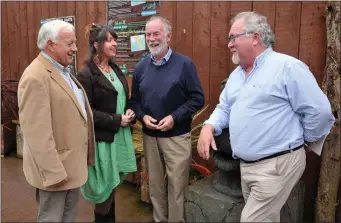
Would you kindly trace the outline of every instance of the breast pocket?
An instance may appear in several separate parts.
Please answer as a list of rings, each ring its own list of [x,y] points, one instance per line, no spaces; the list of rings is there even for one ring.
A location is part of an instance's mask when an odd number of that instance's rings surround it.
[[[273,85],[271,84],[249,84],[245,89],[247,98],[244,99],[248,101],[248,103],[247,107],[251,109],[255,109],[259,110],[260,109],[267,109],[271,105],[272,97]]]

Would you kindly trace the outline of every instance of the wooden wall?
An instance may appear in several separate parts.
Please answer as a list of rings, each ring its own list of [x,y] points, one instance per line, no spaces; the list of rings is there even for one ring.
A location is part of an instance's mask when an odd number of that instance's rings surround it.
[[[227,38],[230,27],[229,20],[239,12],[253,10],[266,15],[275,33],[275,50],[299,58],[308,65],[319,83],[322,83],[323,73],[325,62],[326,35],[325,18],[325,2],[297,2],[293,1],[283,2],[271,2],[249,1],[237,2],[219,1],[205,2],[199,1],[193,2],[185,1],[177,2],[173,1],[169,2],[161,1],[161,14],[171,21],[173,28],[171,44],[173,49],[190,57],[194,60],[206,95],[206,104],[210,104],[210,110],[205,114],[206,118],[217,104],[220,92],[220,84],[236,66],[231,63],[231,56],[227,47]],[[1,1],[1,78],[18,80],[26,66],[36,57],[39,52],[36,43],[37,35],[40,25],[40,19],[62,16],[76,16],[76,33],[78,42],[77,67],[81,67],[87,51],[87,45],[84,35],[84,26],[90,23],[106,23],[106,2],[94,1],[90,2],[68,1],[7,2]],[[307,169],[304,178],[306,184],[305,213],[305,221],[313,221],[313,207],[320,164],[320,158],[312,154],[308,154]]]
[[[1,44],[1,75],[2,79],[11,79],[18,80],[21,76],[26,66],[38,55],[39,51],[37,47],[37,36],[40,26],[40,19],[52,18],[62,16],[76,16],[76,31],[78,52],[77,55],[77,65],[80,69],[87,53],[87,43],[84,36],[85,32],[84,27],[90,23],[106,23],[106,2],[102,1],[86,1],[88,2],[70,1],[10,1],[7,2],[1,1],[1,35],[2,39]]]
[[[229,2],[225,1],[221,2],[198,2],[163,2],[161,6],[162,14],[170,20],[173,25],[172,46],[179,52],[191,57],[194,61],[197,67],[206,95],[206,101],[211,105],[211,111],[218,100],[220,90],[219,85],[221,81],[227,77],[232,70],[236,67],[231,61],[231,55],[227,47],[227,38],[230,27],[229,20],[239,12],[252,10],[259,12],[268,17],[268,20],[275,34],[275,50],[293,56],[302,60],[309,66],[320,84],[322,82],[325,59],[325,42],[326,38],[324,10],[325,2],[262,2],[258,1],[252,2]]]

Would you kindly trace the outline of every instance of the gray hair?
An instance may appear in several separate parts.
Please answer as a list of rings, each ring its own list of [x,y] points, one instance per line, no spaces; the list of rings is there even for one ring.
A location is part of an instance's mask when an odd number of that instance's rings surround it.
[[[170,33],[172,31],[172,27],[169,21],[163,17],[159,15],[155,15],[155,16],[150,17],[148,21],[146,22],[146,26],[152,21],[157,20],[159,20],[163,23],[166,30],[164,30],[168,33]]]
[[[59,39],[59,34],[62,29],[69,32],[75,32],[75,29],[73,25],[67,22],[57,19],[50,21],[42,25],[39,31],[37,41],[37,45],[40,50],[42,50],[46,48],[47,41],[50,40],[54,42],[55,43],[57,43]]]
[[[244,19],[245,32],[250,33],[254,33],[256,32],[260,34],[261,41],[262,43],[266,48],[274,45],[274,35],[269,24],[268,25],[267,19],[266,17],[256,12],[241,12],[236,15],[232,20],[232,22],[234,22],[240,19]]]

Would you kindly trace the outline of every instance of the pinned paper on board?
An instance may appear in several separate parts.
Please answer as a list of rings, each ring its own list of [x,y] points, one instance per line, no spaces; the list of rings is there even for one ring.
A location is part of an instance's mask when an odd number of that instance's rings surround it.
[[[132,36],[130,38],[131,48],[131,52],[141,51],[142,50],[146,50],[145,36],[143,33],[142,35],[138,35]]]
[[[146,3],[146,1],[136,0],[131,0],[131,6],[134,6]]]

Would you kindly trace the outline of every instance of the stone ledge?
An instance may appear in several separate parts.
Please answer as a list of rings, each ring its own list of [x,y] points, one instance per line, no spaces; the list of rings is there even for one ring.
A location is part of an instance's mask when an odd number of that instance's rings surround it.
[[[239,222],[241,213],[244,206],[244,199],[233,198],[215,190],[212,183],[219,173],[217,171],[211,175],[200,180],[193,184],[186,187],[185,190],[185,218],[186,222]],[[303,222],[304,186],[304,182],[300,181],[294,188],[290,195],[288,200],[283,207],[281,211],[281,222]]]

